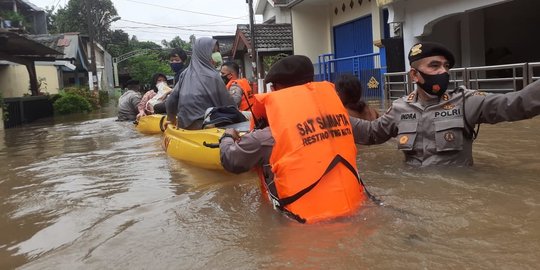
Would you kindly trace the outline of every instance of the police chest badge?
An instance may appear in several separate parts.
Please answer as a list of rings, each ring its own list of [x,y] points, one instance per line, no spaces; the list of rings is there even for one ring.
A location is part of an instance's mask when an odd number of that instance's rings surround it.
[[[452,132],[446,132],[444,135],[444,139],[449,142],[451,142],[455,140],[455,134]]]

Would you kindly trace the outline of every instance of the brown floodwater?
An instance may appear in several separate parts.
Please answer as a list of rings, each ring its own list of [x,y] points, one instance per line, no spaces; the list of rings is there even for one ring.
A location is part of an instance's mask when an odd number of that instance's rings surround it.
[[[402,163],[403,157],[393,140],[379,146],[361,147],[358,161],[362,177],[370,191],[385,202],[383,207],[368,203],[355,216],[319,224],[301,225],[275,212],[261,195],[255,174],[234,175],[224,172],[199,169],[167,157],[160,146],[160,136],[146,136],[138,133],[130,123],[119,123],[106,114],[84,115],[40,122],[0,132],[0,269],[199,269],[519,269],[536,269],[540,264],[540,135],[540,118],[491,126],[483,125],[474,148],[475,166],[468,168],[449,167],[424,169],[410,168]]]

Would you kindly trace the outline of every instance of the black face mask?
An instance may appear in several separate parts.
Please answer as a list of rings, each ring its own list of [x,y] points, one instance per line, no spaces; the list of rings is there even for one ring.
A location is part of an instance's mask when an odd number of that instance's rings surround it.
[[[228,75],[224,75],[226,76],[221,76],[222,79],[225,84],[226,86],[230,80],[230,78],[228,78]]]
[[[432,75],[426,74],[418,70],[417,70],[422,76],[424,80],[424,83],[417,82],[417,85],[424,90],[427,94],[435,95],[440,97],[444,94],[448,87],[449,83],[450,76],[448,72],[440,74]]]
[[[174,63],[170,63],[170,66],[172,70],[176,73],[177,73],[183,69],[184,65],[182,62],[176,62]]]

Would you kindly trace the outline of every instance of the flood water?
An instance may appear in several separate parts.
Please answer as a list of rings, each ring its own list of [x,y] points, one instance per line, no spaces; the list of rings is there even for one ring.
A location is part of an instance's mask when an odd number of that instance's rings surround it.
[[[37,123],[0,132],[0,269],[199,269],[519,269],[537,269],[540,264],[540,157],[540,118],[513,123],[503,123],[493,126],[483,125],[474,148],[475,166],[468,168],[442,168],[420,169],[407,167],[393,140],[382,145],[360,148],[359,161],[361,176],[371,192],[384,201],[384,206],[368,204],[355,216],[321,224],[301,225],[279,214],[261,197],[255,174],[234,175],[223,172],[198,169],[167,157],[160,146],[160,136],[141,135],[128,123],[119,123],[104,113],[98,120],[88,116]]]

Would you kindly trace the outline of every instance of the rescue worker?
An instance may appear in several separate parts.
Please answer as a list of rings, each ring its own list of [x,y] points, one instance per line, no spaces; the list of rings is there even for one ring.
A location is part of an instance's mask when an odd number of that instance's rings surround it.
[[[534,82],[520,91],[503,94],[487,94],[483,92],[467,89],[463,86],[447,90],[449,83],[449,69],[453,67],[455,62],[453,54],[446,48],[440,44],[429,42],[421,42],[413,46],[408,55],[411,68],[409,74],[411,81],[416,83],[417,89],[408,95],[395,101],[385,114],[376,120],[371,122],[357,119],[351,119],[356,143],[368,145],[383,143],[393,137],[397,137],[398,149],[403,151],[406,163],[415,166],[442,165],[473,165],[472,144],[478,133],[479,123],[486,123],[493,124],[505,121],[515,121],[530,118],[540,114],[540,81]]]
[[[250,104],[253,104],[253,94],[248,80],[244,78],[239,78],[239,66],[234,62],[225,62],[221,67],[221,76],[226,86],[234,101],[237,105],[239,110],[244,111],[249,111]]]
[[[233,129],[227,129],[220,140],[220,155],[223,168],[234,173],[243,173],[257,166],[263,189],[268,195],[274,207],[301,222],[314,222],[354,213],[366,198],[363,186],[358,177],[356,163],[356,148],[354,143],[348,114],[337,95],[333,84],[326,82],[313,82],[314,71],[312,62],[306,56],[295,55],[281,59],[272,66],[265,79],[265,84],[272,83],[274,92],[255,95],[255,102],[253,108],[256,129],[246,134],[239,140],[238,133]],[[269,124],[265,128],[262,123]]]

